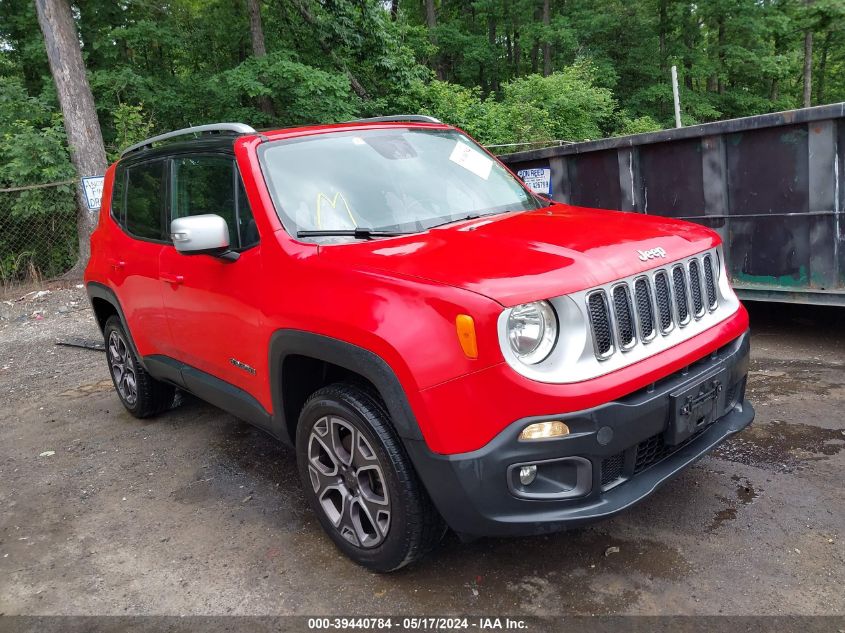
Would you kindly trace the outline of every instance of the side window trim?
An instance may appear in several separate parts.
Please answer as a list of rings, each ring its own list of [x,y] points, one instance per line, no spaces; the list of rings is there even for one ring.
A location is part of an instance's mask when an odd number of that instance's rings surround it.
[[[164,243],[169,245],[173,243],[170,237],[171,196],[173,167],[172,166],[172,157],[169,156],[164,158],[165,163],[164,172],[164,203],[162,206],[162,215],[163,237]]]
[[[232,186],[234,194],[234,201],[235,211],[234,215],[236,227],[235,233],[237,237],[238,242],[236,251],[241,252],[243,241],[241,233],[242,226],[240,220],[240,198],[238,186],[239,175],[238,173],[236,160],[232,160]]]
[[[243,179],[238,166],[237,160],[233,160],[234,166],[234,175],[236,195],[236,212],[238,220],[238,229],[239,245],[243,244],[243,237],[241,234],[240,215],[241,211],[241,199],[245,202],[249,215],[252,219],[252,222],[255,222],[254,218],[255,216],[246,194],[246,190],[243,183]],[[261,241],[259,234],[255,242],[245,247],[239,246],[239,252],[245,252],[259,245]],[[256,226],[256,234],[258,233]],[[243,192],[242,196],[239,194]]]

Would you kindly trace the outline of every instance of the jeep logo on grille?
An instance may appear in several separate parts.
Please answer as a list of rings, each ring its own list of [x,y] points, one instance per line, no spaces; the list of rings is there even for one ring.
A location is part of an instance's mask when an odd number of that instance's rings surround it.
[[[664,249],[660,247],[655,248],[651,249],[643,251],[644,250],[638,250],[639,259],[642,261],[647,261],[658,257],[665,258],[667,254]]]

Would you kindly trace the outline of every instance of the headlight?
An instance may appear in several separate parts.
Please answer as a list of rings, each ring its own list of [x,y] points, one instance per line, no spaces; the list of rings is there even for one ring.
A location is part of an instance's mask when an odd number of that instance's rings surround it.
[[[511,349],[520,361],[530,365],[538,363],[548,357],[555,345],[558,334],[558,324],[557,317],[553,308],[547,301],[540,301],[523,304],[512,308],[507,320],[507,334]]]

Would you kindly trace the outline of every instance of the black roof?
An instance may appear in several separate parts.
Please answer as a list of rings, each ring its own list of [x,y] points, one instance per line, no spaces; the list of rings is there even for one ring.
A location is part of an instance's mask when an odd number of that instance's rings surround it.
[[[139,149],[127,154],[120,159],[120,163],[127,164],[150,159],[170,156],[175,154],[204,152],[221,153],[219,152],[233,153],[234,142],[241,135],[231,134],[204,134],[194,138],[189,137],[171,142],[167,142],[148,148]]]

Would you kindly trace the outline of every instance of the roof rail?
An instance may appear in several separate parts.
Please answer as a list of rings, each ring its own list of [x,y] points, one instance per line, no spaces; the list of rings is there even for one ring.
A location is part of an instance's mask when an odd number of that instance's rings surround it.
[[[357,119],[350,122],[411,122],[434,123],[438,124],[443,122],[432,116],[417,114],[409,114],[407,115],[393,115],[367,118]]]
[[[255,134],[256,132],[252,127],[242,123],[216,123],[180,129],[152,137],[128,147],[122,151],[121,157],[133,152],[150,146],[154,143],[181,136],[205,133],[224,132],[230,132],[236,134]]]

